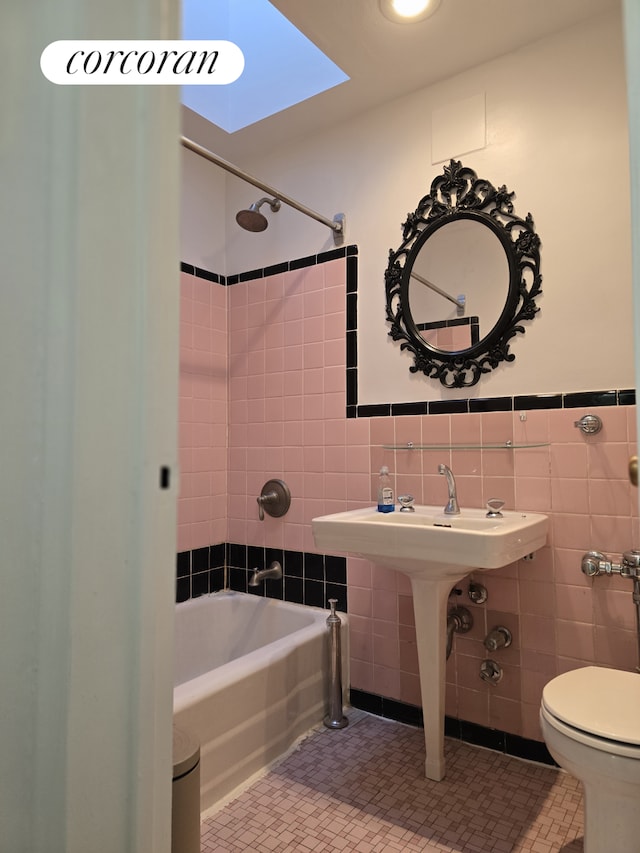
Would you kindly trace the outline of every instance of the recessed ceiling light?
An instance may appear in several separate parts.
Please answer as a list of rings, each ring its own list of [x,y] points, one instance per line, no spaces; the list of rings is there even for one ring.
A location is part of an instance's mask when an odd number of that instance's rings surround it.
[[[441,0],[379,0],[380,7],[383,14],[387,19],[395,23],[412,23],[426,19],[436,11],[440,4]]]

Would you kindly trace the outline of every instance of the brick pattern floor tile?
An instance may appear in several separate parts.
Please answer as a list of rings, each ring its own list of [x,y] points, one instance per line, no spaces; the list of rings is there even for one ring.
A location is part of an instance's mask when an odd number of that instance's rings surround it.
[[[424,738],[421,730],[350,709],[350,725],[342,730],[317,729],[300,742],[295,750],[217,811],[210,812],[202,825],[201,853],[370,853],[468,853],[582,853],[583,813],[581,785],[567,773],[448,739],[445,748],[448,775],[439,783],[424,778]]]

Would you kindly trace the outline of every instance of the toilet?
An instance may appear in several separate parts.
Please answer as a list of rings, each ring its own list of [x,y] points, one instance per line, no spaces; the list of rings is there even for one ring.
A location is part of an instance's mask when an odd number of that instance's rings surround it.
[[[551,680],[543,689],[540,717],[542,733],[550,753],[557,763],[580,781],[584,790],[585,826],[584,853],[630,853],[640,850],[640,674],[591,666],[567,672]]]

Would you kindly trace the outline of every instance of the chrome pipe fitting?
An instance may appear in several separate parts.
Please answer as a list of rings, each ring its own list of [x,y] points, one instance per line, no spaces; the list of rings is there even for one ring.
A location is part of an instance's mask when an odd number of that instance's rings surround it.
[[[602,419],[598,415],[586,414],[579,420],[574,422],[574,426],[579,429],[584,435],[593,435],[599,433],[603,425]]]
[[[581,569],[584,574],[589,577],[597,576],[603,574],[609,575],[616,574],[630,578],[640,577],[640,550],[633,549],[625,552],[622,556],[620,563],[615,563],[602,553],[597,551],[590,551],[583,555],[581,562]]]
[[[446,659],[448,660],[452,650],[454,633],[467,633],[473,626],[473,618],[471,612],[465,607],[459,606],[452,609],[447,616],[447,632]]]
[[[512,642],[512,634],[505,626],[497,626],[488,633],[484,641],[484,644],[488,651],[494,652],[502,648],[506,648],[510,646]]]
[[[503,671],[500,665],[495,661],[491,659],[487,659],[482,662],[480,668],[480,677],[486,682],[491,685],[497,685],[502,679],[503,675]]]
[[[488,593],[486,587],[476,582],[470,581],[468,588],[468,596],[471,601],[477,604],[482,604],[486,602],[488,598]]]
[[[640,662],[640,550],[632,549],[623,553],[620,563],[615,563],[599,551],[590,551],[583,555],[581,562],[581,570],[588,577],[595,577],[602,574],[618,574],[622,577],[633,579],[633,600],[636,610],[636,626],[639,660]],[[640,664],[635,668],[640,673]]]

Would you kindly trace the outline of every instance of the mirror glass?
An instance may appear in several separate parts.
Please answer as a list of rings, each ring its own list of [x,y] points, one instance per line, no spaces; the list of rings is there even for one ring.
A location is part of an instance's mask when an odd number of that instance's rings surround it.
[[[467,349],[479,343],[498,322],[507,298],[509,287],[509,268],[507,256],[496,234],[481,222],[467,219],[459,219],[447,223],[432,234],[417,253],[411,267],[408,288],[408,309],[418,332],[425,343],[434,349],[450,352]]]
[[[512,338],[524,332],[523,321],[531,320],[539,310],[534,299],[541,293],[540,244],[530,212],[523,220],[514,213],[513,194],[505,186],[497,187],[453,159],[432,182],[430,190],[402,225],[403,238],[398,250],[390,250],[385,279],[389,335],[414,357],[410,368],[451,388],[473,386],[482,375],[516,358],[510,350]]]

